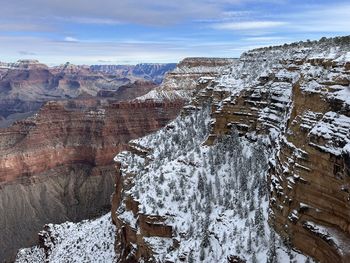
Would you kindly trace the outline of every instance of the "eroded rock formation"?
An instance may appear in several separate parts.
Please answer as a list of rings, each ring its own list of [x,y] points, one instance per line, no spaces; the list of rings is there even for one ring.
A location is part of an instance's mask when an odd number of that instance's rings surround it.
[[[0,217],[0,258],[8,258],[15,255],[17,248],[33,245],[37,240],[36,234],[45,223],[59,223],[67,220],[76,221],[96,216],[110,207],[110,196],[113,190],[115,170],[113,160],[115,153],[125,149],[127,142],[131,139],[139,137],[157,130],[177,115],[182,106],[182,101],[166,102],[115,102],[92,99],[49,102],[35,115],[28,119],[17,122],[9,128],[0,130],[0,213],[5,216]]]
[[[139,100],[152,99],[162,100],[165,99],[183,99],[187,101],[191,100],[195,93],[207,86],[217,77],[221,75],[223,70],[236,61],[235,59],[217,58],[187,58],[182,60],[173,71],[167,73],[162,84],[158,87],[147,94],[139,98]]]
[[[79,66],[68,63],[54,67],[49,67],[35,60],[21,60],[16,63],[0,63],[0,128],[9,126],[13,122],[34,114],[44,103],[50,100],[62,100],[75,98],[92,97],[100,96],[105,97],[112,97],[116,100],[123,100],[143,95],[149,91],[161,82],[166,72],[174,68],[174,64],[142,64],[135,66],[125,66],[121,65],[109,66],[116,69],[111,71],[105,70],[105,66]]]
[[[211,133],[206,141],[206,145],[215,145],[219,137],[230,133],[233,128],[250,141],[255,142],[259,137],[268,138],[270,150],[269,186],[270,192],[270,209],[269,222],[285,240],[286,243],[321,262],[349,262],[350,255],[349,246],[350,242],[349,199],[350,116],[349,59],[350,46],[349,37],[339,38],[260,49],[247,52],[228,70],[224,71],[219,78],[211,80],[211,84],[199,93],[189,106],[185,107],[183,115],[193,112],[203,101],[212,101],[212,112]],[[146,237],[141,234],[144,224],[140,220],[147,218],[147,214],[138,210],[147,204],[139,204],[133,190],[137,181],[132,180],[140,170],[124,167],[127,174],[120,173],[116,177],[123,181],[116,190],[113,201],[112,216],[120,230],[117,235],[118,244],[116,252],[122,252],[122,261],[129,257],[136,261],[165,253],[160,245],[145,243]],[[153,225],[154,237],[162,237],[162,231],[157,231],[158,227],[170,227],[174,224],[173,215],[169,214],[166,221],[161,215]],[[131,145],[130,152],[140,156],[147,168],[147,159],[153,149],[142,149],[141,145]],[[173,240],[169,249],[176,249],[174,229],[172,236],[169,232],[164,240]],[[119,154],[118,160],[128,160]],[[124,190],[127,194],[121,197]],[[123,204],[118,207],[122,198]],[[147,226],[153,226],[149,221]],[[185,254],[184,261],[189,256]],[[119,188],[124,185],[124,189]]]

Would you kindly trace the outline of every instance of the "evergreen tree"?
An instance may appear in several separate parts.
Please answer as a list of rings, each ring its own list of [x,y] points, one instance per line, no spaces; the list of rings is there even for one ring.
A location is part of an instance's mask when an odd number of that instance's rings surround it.
[[[252,259],[252,263],[259,263],[257,261],[256,254],[257,253],[253,252]]]
[[[251,232],[249,228],[249,234],[247,242],[247,252],[250,254],[252,251],[252,241]]]
[[[203,246],[201,246],[200,253],[200,259],[202,262],[205,258],[205,250]]]
[[[275,233],[273,229],[272,228],[270,232],[269,249],[268,254],[267,263],[277,263],[277,257],[276,246],[276,242]]]

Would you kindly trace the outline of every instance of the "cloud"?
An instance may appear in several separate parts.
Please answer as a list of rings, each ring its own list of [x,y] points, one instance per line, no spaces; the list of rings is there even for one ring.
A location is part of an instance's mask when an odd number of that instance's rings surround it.
[[[78,39],[77,39],[73,37],[68,36],[64,38],[64,41],[69,42],[78,42]]]
[[[232,30],[236,31],[249,30],[266,29],[284,26],[288,24],[287,22],[277,21],[248,21],[244,22],[230,22],[213,24],[212,26],[214,29],[225,30]]]
[[[34,37],[0,36],[0,51],[2,60],[7,61],[15,61],[23,57],[15,50],[23,50],[30,45],[31,52],[36,54],[36,59],[47,64],[61,64],[69,61],[75,64],[90,64],[107,63],[111,62],[114,64],[135,64],[143,62],[176,62],[188,56],[237,57],[240,53],[229,50],[238,43],[228,42],[196,42],[185,43],[183,42],[173,43],[172,41],[161,43],[130,43],[108,42],[98,41],[94,42],[90,41],[88,42],[80,41],[75,43],[60,41],[53,41],[47,38]]]
[[[300,12],[289,15],[287,18],[294,22],[290,25],[292,30],[302,32],[317,32],[321,33],[322,32],[327,33],[331,32],[344,33],[350,33],[350,26],[350,4],[346,3],[341,3],[343,4],[324,6],[319,5],[313,6],[309,6]]]
[[[33,56],[38,55],[36,53],[27,51],[19,51],[18,53],[22,56]]]
[[[73,1],[69,0],[52,1],[42,0],[29,0],[23,1],[17,0],[2,2],[2,17],[6,18],[10,17],[19,19],[28,18],[37,19],[38,17],[75,19],[78,21],[92,23],[113,23],[117,22],[156,25],[163,25],[181,22],[187,19],[213,18],[219,15],[223,9],[222,5],[224,1],[220,0],[216,1],[208,0],[191,0],[193,1],[181,0],[174,1],[166,0],[145,0],[141,1],[135,0],[126,0],[122,1],[108,0],[77,0]]]
[[[32,21],[27,22],[3,21],[2,23],[0,19],[0,31],[7,32],[14,32],[12,31],[19,32],[24,32],[28,31],[35,32],[47,32],[54,31],[54,29],[52,26],[36,23]]]

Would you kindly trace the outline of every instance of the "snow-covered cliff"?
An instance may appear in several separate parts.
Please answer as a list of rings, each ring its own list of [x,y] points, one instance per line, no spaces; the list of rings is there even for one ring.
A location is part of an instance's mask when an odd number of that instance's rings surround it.
[[[129,142],[129,150],[117,155],[116,189],[112,201],[112,219],[116,227],[116,237],[115,257],[118,262],[284,262],[310,262],[308,255],[321,262],[347,262],[349,257],[350,231],[349,211],[350,159],[349,99],[350,45],[349,37],[343,37],[253,50],[243,54],[239,60],[230,62],[208,81],[198,75],[195,84],[196,95],[186,92],[181,96],[191,100],[178,118],[156,133]],[[167,97],[153,94],[152,98],[162,99]]]

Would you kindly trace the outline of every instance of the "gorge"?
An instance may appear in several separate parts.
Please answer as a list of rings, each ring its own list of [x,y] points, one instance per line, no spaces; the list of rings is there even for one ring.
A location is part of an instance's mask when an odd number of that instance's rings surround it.
[[[175,103],[180,100],[185,104],[179,116],[175,112],[162,123],[164,128],[140,138],[134,138],[116,153],[115,188],[111,203],[111,212],[97,219],[74,224],[48,225],[40,233],[40,246],[20,250],[16,261],[58,262],[62,260],[77,262],[84,256],[87,262],[103,260],[122,262],[349,262],[350,229],[349,224],[350,116],[350,37],[338,37],[256,49],[244,53],[239,59],[213,60],[187,58],[166,77],[162,85],[140,97],[132,103]],[[94,240],[86,238],[87,231],[93,231]],[[103,226],[99,231],[97,224]],[[74,234],[67,237],[69,231]]]

